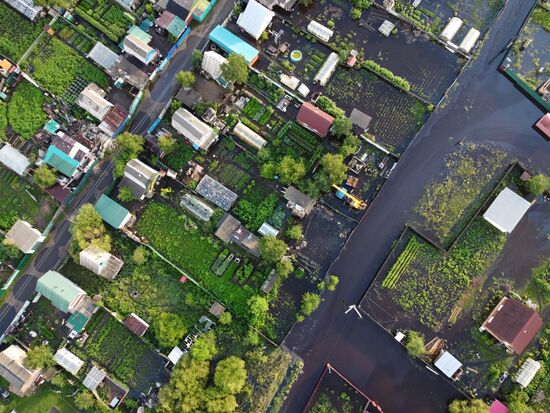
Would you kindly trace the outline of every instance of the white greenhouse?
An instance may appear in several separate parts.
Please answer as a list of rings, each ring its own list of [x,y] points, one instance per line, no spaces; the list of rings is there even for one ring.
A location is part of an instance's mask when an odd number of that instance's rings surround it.
[[[328,81],[336,69],[339,63],[339,57],[337,53],[332,52],[328,57],[321,67],[316,75],[313,80],[321,85],[321,86],[325,86]]]
[[[459,50],[466,54],[469,54],[476,43],[480,36],[480,32],[477,29],[471,28],[466,35],[462,41],[459,46]]]
[[[533,358],[528,358],[518,370],[514,378],[514,381],[519,384],[522,388],[526,388],[531,382],[541,367],[541,363],[532,359]]]
[[[441,33],[440,36],[444,41],[449,42],[454,38],[458,31],[461,27],[463,23],[463,22],[460,18],[456,17],[452,17]]]
[[[290,76],[285,74],[281,74],[280,77],[280,82],[292,90],[295,90],[298,86],[300,84],[300,80],[296,77],[294,76]]]
[[[257,150],[262,149],[268,142],[258,134],[248,127],[241,122],[238,122],[236,126],[235,126],[232,133],[244,142]]]
[[[309,32],[321,40],[325,42],[328,42],[332,36],[333,35],[333,31],[327,27],[321,24],[316,21],[312,20],[309,24],[307,28],[308,32]]]

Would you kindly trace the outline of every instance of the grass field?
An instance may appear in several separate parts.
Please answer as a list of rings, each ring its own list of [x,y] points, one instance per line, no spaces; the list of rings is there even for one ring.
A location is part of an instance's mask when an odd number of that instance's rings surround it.
[[[8,405],[7,412],[12,410],[23,413],[48,413],[53,406],[61,413],[77,413],[79,412],[69,399],[59,394],[55,393],[51,387],[44,385],[36,393],[29,397],[13,399]]]

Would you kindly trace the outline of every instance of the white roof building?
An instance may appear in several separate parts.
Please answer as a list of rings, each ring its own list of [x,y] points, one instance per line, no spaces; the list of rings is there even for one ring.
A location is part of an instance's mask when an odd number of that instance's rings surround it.
[[[321,40],[325,42],[328,42],[332,36],[333,35],[333,31],[327,27],[321,24],[314,20],[312,20],[309,24],[306,30]]]
[[[27,395],[35,388],[34,383],[38,378],[41,372],[41,369],[30,369],[25,366],[24,362],[28,354],[22,348],[17,345],[11,345],[0,353],[0,377],[2,377],[10,383],[9,390],[20,396],[24,396]]]
[[[294,76],[290,76],[284,73],[280,75],[280,82],[284,85],[288,87],[292,90],[296,89],[300,83],[300,79]]]
[[[91,391],[95,391],[97,388],[103,381],[107,375],[105,371],[95,366],[94,365],[88,373],[83,382],[83,385]]]
[[[268,223],[264,222],[258,230],[258,233],[262,236],[268,236],[277,237],[279,233],[279,231]]]
[[[227,59],[218,53],[214,51],[209,50],[204,53],[201,65],[202,70],[214,79],[218,79],[222,77],[222,71],[221,66],[226,63],[227,63]]]
[[[471,28],[466,35],[462,41],[459,46],[459,50],[466,54],[470,53],[470,52],[475,45],[480,36],[480,33],[477,29]]]
[[[495,199],[483,215],[483,218],[502,232],[511,233],[532,204],[508,188],[504,188]]]
[[[339,57],[337,53],[332,52],[325,61],[314,78],[314,82],[318,82],[321,86],[325,86],[328,81],[336,69],[339,63]]]
[[[434,362],[435,367],[436,367],[444,374],[449,378],[454,379],[456,375],[462,367],[462,363],[449,353],[449,352],[445,351],[438,356]]]
[[[173,348],[168,355],[168,358],[174,365],[178,363],[179,359],[180,360],[184,353],[180,348],[176,346],[176,347]]]
[[[187,110],[183,108],[179,108],[173,115],[171,124],[175,129],[187,139],[189,140],[195,149],[200,149],[207,150],[218,138],[218,134],[209,126],[196,117]]]
[[[114,0],[115,2],[119,4],[123,7],[128,10],[132,10],[133,7],[137,0]]]
[[[3,0],[8,4],[33,22],[38,16],[43,9],[42,7],[34,4],[33,0]]]
[[[460,18],[456,17],[452,17],[441,33],[440,35],[441,39],[442,39],[447,42],[450,42],[456,34],[460,28],[462,26],[463,22]]]
[[[65,348],[60,348],[54,356],[55,361],[64,369],[70,373],[76,376],[84,364],[84,361],[79,358],[74,354]]]
[[[304,97],[307,97],[310,92],[310,90],[303,82],[297,89],[300,94]]]
[[[29,159],[12,146],[6,143],[0,150],[0,162],[5,166],[21,176],[25,174],[28,167],[31,163]]]
[[[392,31],[395,27],[395,24],[387,20],[384,20],[384,21],[380,27],[379,27],[378,31],[382,34],[387,37],[389,37]]]
[[[149,64],[157,55],[157,51],[133,34],[129,34],[124,38],[123,43],[123,51],[135,57],[139,60],[145,64]]]
[[[233,134],[250,146],[257,150],[262,149],[268,142],[264,139],[257,133],[239,121],[236,125],[233,130]]]
[[[273,12],[254,0],[249,0],[246,9],[239,16],[237,22],[238,26],[254,38],[258,40],[264,31],[266,30],[274,16],[274,12]]]
[[[528,358],[522,365],[517,372],[514,377],[514,381],[519,384],[522,388],[526,388],[531,382],[541,367],[541,363],[532,359],[533,358]]]
[[[131,159],[126,164],[123,177],[119,186],[122,187],[128,187],[132,192],[136,199],[141,200],[148,196],[152,195],[155,183],[159,177],[159,171],[156,170],[138,159]]]
[[[114,279],[122,267],[124,263],[122,260],[107,252],[100,248],[93,246],[89,246],[80,252],[79,257],[79,264],[96,274],[110,280]]]
[[[43,241],[45,238],[40,231],[36,229],[29,223],[19,219],[6,234],[5,238],[8,242],[12,243],[21,251],[26,254],[34,253],[37,243]]]
[[[101,121],[102,121],[114,105],[105,99],[106,92],[94,83],[90,83],[79,95],[76,102],[80,107],[88,112],[92,116]]]
[[[88,53],[88,57],[96,63],[103,68],[107,70],[111,68],[116,62],[119,56],[118,54],[114,52],[109,48],[101,43],[102,42],[97,42],[90,52]]]

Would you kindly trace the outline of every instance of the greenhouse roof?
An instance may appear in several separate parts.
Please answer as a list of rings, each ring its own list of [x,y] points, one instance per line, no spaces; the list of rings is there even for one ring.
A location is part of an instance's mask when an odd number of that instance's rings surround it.
[[[79,371],[84,364],[84,361],[79,358],[74,354],[65,348],[61,348],[55,353],[54,358],[57,363],[64,369],[73,375],[77,375]]]
[[[6,143],[0,150],[0,162],[5,166],[21,176],[25,173],[28,167],[31,163],[29,159],[18,151],[17,149]]]

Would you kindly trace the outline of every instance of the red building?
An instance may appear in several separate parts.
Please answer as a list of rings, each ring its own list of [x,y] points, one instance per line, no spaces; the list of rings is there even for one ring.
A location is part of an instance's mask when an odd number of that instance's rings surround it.
[[[334,118],[314,105],[309,102],[304,102],[301,106],[296,119],[297,123],[321,137],[326,137],[333,122]]]

